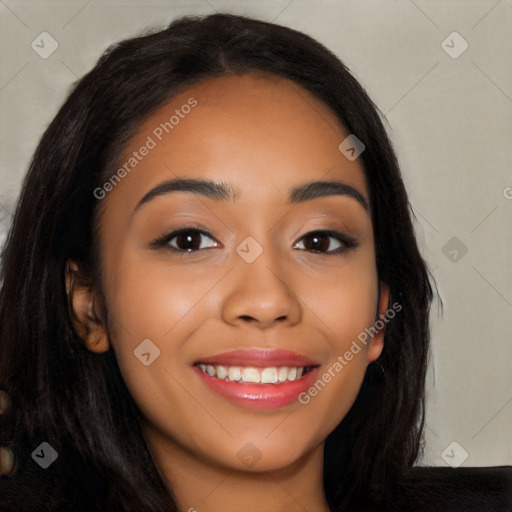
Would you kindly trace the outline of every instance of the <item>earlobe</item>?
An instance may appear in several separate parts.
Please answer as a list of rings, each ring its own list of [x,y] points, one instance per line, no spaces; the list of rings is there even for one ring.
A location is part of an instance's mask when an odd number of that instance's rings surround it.
[[[90,351],[98,353],[103,353],[109,350],[110,344],[108,334],[104,326],[102,326],[95,329],[89,333],[84,341],[86,346]]]
[[[76,262],[69,260],[66,264],[65,278],[70,318],[72,324],[75,331],[90,351],[98,353],[106,352],[110,347],[108,332],[100,316],[96,294],[90,283],[85,279]]]
[[[377,331],[373,337],[367,353],[367,359],[369,363],[376,361],[380,356],[384,347],[384,339],[387,322],[387,318],[386,314],[389,308],[389,298],[390,300],[389,287],[385,282],[381,281],[379,284],[379,295],[377,316],[376,317],[374,327]]]

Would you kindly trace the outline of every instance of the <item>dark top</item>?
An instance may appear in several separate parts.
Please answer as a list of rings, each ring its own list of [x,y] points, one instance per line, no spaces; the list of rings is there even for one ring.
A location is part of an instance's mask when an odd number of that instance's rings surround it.
[[[408,470],[389,492],[387,501],[390,505],[384,512],[512,512],[512,465],[499,467],[477,467],[452,469],[448,467],[415,467]],[[36,512],[53,511],[92,512],[106,509],[101,505],[106,496],[108,483],[79,456],[75,450],[67,449],[60,453],[55,463],[44,470],[32,458],[29,452],[18,453],[20,461],[18,469],[11,477],[0,477],[0,512]]]

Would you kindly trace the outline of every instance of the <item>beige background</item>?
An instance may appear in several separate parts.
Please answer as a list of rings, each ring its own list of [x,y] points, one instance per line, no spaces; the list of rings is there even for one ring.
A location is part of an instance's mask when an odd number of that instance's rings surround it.
[[[0,106],[1,110],[0,183],[0,240],[2,244],[28,163],[40,137],[77,78],[89,70],[109,44],[151,28],[162,28],[179,15],[227,12],[250,15],[302,30],[328,46],[348,65],[387,118],[390,134],[395,144],[417,218],[418,239],[444,302],[444,316],[438,315],[437,303],[433,309],[433,357],[429,376],[426,438],[427,450],[424,463],[439,465],[512,465],[512,250],[512,143],[512,3],[508,1],[360,1],[229,1],[211,0],[154,2],[93,0],[76,2],[1,0],[0,5]],[[30,45],[45,31],[59,44],[55,52],[44,60]],[[459,53],[466,41],[469,47],[455,59],[445,51]]]

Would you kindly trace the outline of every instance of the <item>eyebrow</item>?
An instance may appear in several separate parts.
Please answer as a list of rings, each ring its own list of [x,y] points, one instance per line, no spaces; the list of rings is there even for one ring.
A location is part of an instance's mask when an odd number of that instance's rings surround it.
[[[147,203],[157,197],[174,192],[186,192],[203,196],[216,201],[223,201],[236,200],[239,196],[239,190],[223,182],[219,182],[203,179],[184,179],[179,178],[172,180],[163,182],[146,193],[135,207],[134,214],[143,204]],[[336,181],[313,181],[305,184],[293,187],[289,191],[289,204],[295,204],[323,197],[336,196],[347,196],[352,198],[361,204],[367,212],[369,209],[368,201],[360,192],[350,185]]]

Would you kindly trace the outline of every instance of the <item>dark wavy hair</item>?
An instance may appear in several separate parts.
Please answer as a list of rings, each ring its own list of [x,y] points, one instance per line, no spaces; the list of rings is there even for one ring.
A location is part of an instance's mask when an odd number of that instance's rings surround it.
[[[326,441],[324,461],[324,489],[333,512],[358,507],[369,510],[387,503],[387,490],[413,465],[421,451],[424,414],[424,389],[429,346],[429,308],[433,296],[427,269],[417,247],[412,222],[412,214],[395,154],[375,105],[344,64],[329,50],[304,33],[273,24],[235,15],[219,14],[178,19],[164,30],[129,39],[110,47],[92,70],[80,80],[44,134],[31,163],[4,250],[1,270],[0,319],[0,385],[12,398],[9,427],[3,427],[1,444],[15,446],[20,456],[22,443],[33,448],[43,439],[59,450],[73,450],[109,485],[97,506],[105,510],[158,512],[178,510],[171,493],[150,456],[139,427],[137,408],[124,384],[112,350],[100,355],[88,351],[72,326],[65,282],[65,264],[68,259],[76,260],[85,275],[98,285],[100,260],[96,236],[99,202],[92,192],[109,178],[124,146],[143,120],[177,93],[198,82],[225,75],[262,71],[292,80],[325,103],[348,131],[356,135],[367,147],[360,157],[369,191],[379,280],[388,284],[392,302],[399,302],[403,308],[387,326],[384,348],[377,365],[369,365],[361,390],[349,413]],[[58,506],[62,504],[57,491],[46,498]],[[9,479],[12,486],[23,470],[23,455],[18,473]]]

